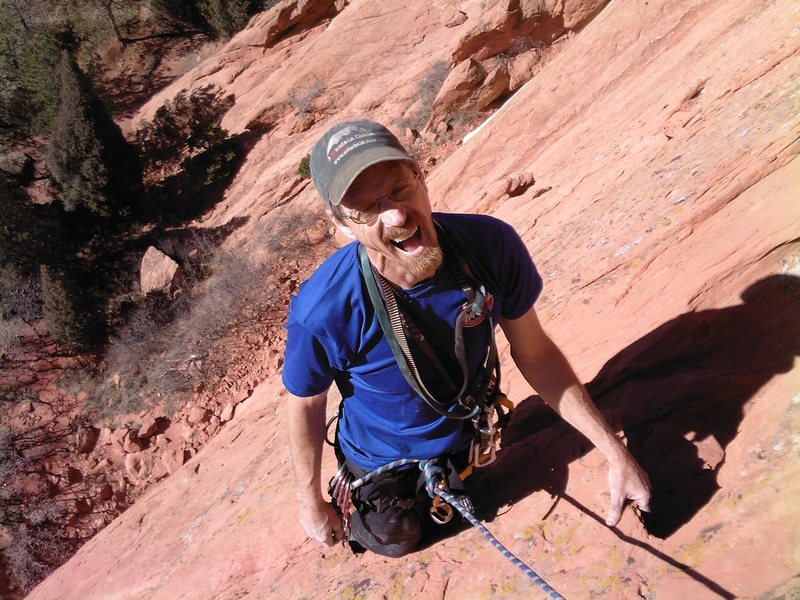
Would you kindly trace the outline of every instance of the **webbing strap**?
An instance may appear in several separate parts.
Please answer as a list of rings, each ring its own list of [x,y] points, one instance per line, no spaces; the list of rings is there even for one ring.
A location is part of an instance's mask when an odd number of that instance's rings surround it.
[[[454,255],[458,262],[459,269],[454,270],[454,274],[469,303],[476,314],[486,309],[486,290],[482,284],[480,288],[481,294],[477,294],[467,278],[477,279],[465,257],[463,248],[451,237],[440,223],[434,219],[433,221],[442,245],[450,250],[449,254]],[[485,370],[494,371],[494,389],[499,391],[501,382],[501,372],[494,335],[494,325],[490,315],[488,317],[491,333],[491,340],[483,364]],[[463,327],[457,326],[455,330],[455,342],[457,350],[457,357],[465,374],[465,383],[467,369],[463,338]],[[489,374],[485,371],[481,387],[477,393],[478,397],[484,397],[490,381]],[[487,281],[485,271],[480,271],[478,281]]]
[[[480,406],[477,402],[471,409],[460,407],[449,410],[432,396],[423,383],[409,348],[396,300],[390,285],[384,278],[375,273],[374,268],[367,255],[366,249],[362,244],[358,250],[361,269],[372,304],[377,314],[380,323],[398,366],[411,387],[435,411],[445,417],[460,420],[470,419],[479,413]]]

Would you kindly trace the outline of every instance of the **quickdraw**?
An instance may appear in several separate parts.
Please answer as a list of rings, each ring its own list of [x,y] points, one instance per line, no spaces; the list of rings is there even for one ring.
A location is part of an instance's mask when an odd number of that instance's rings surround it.
[[[494,463],[497,459],[501,441],[502,430],[508,423],[515,408],[513,403],[503,392],[495,391],[493,402],[485,407],[474,420],[475,437],[470,441],[469,457],[469,464],[458,474],[462,480],[470,476],[475,468],[484,468]]]

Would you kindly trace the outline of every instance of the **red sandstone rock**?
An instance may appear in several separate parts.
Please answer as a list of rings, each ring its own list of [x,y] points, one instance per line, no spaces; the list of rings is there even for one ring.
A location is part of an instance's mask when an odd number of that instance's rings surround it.
[[[233,418],[234,414],[234,405],[231,403],[227,403],[220,414],[220,421],[224,423],[229,421]]]
[[[210,415],[210,411],[204,407],[196,406],[191,408],[187,417],[189,423],[193,425],[197,425],[207,421]]]
[[[175,473],[185,462],[185,451],[182,449],[172,449],[170,450],[166,450],[162,455],[161,460],[165,469],[166,469],[169,474]]]
[[[132,453],[136,453],[141,452],[145,445],[143,441],[132,431],[129,431],[129,434],[124,438],[122,446],[123,452],[127,454]]]
[[[451,70],[434,100],[433,111],[434,118],[443,116],[457,107],[463,105],[479,88],[486,76],[486,71],[478,61],[470,58],[460,62]]]
[[[83,479],[83,473],[78,469],[74,467],[68,467],[65,474],[67,482],[70,484],[81,482]]]
[[[495,67],[486,77],[481,87],[476,99],[476,104],[479,109],[485,109],[499,98],[506,95],[510,90],[510,80],[507,63],[499,63]]]
[[[92,427],[79,427],[76,432],[75,437],[75,445],[78,452],[84,454],[88,454],[93,450],[98,439],[98,431]]]
[[[159,429],[156,419],[150,414],[146,414],[140,422],[137,434],[139,438],[147,438],[157,433]]]
[[[113,494],[113,489],[110,484],[106,482],[97,489],[95,493],[95,499],[100,502],[104,502],[112,498]]]
[[[142,451],[135,453],[127,454],[125,458],[125,468],[129,478],[135,483],[142,483],[151,477],[155,463],[152,453],[148,451]]]
[[[140,289],[143,294],[158,292],[171,293],[179,288],[183,277],[183,273],[179,265],[172,259],[152,246],[147,249],[142,259],[140,270]]]
[[[100,429],[100,430],[97,442],[96,443],[97,446],[102,446],[107,445],[112,443],[112,431],[109,427],[104,427]]]

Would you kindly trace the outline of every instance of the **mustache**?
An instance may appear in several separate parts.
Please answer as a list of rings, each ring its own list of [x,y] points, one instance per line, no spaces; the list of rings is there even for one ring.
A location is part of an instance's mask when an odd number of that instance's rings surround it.
[[[403,227],[398,227],[392,226],[383,229],[383,241],[387,243],[396,238],[405,238],[411,236],[418,228],[417,224],[410,227],[407,226]]]

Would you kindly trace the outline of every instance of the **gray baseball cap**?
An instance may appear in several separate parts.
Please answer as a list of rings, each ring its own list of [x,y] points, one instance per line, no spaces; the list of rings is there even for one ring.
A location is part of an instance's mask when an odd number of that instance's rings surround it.
[[[401,160],[415,162],[397,139],[386,127],[375,122],[366,120],[359,120],[340,123],[329,129],[315,145],[312,151],[310,161],[311,180],[326,203],[337,206],[346,192],[360,173],[369,167],[380,162]]]

